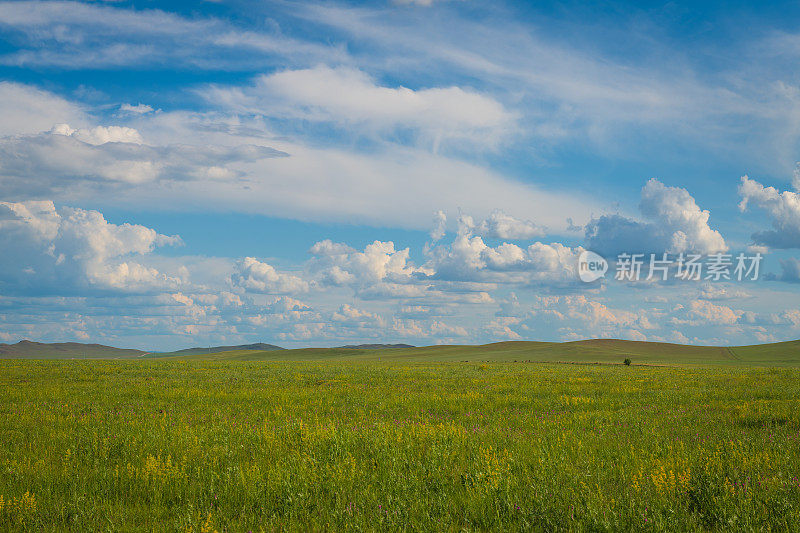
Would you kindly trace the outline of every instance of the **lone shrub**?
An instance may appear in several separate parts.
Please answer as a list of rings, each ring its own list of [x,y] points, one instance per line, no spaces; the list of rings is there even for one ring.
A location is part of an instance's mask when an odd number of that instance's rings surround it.
[[[624,361],[624,365],[629,366],[630,366],[632,362],[630,358],[625,358]]]

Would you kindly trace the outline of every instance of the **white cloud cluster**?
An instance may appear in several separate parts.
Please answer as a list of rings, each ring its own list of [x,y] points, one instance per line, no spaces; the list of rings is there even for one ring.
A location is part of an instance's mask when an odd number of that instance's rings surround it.
[[[331,319],[337,324],[366,329],[371,328],[383,328],[387,324],[381,315],[360,309],[348,304],[343,304],[337,311],[332,314]]]
[[[743,176],[739,188],[739,193],[742,199],[739,206],[743,212],[751,205],[765,211],[771,220],[773,230],[762,231],[753,234],[752,238],[755,244],[779,249],[792,248],[800,248],[800,191],[800,175],[795,173],[794,183],[795,191],[780,191],[773,187],[766,187],[747,176]]]
[[[121,126],[97,126],[93,128],[74,129],[65,123],[60,123],[54,125],[50,132],[55,135],[60,135],[73,137],[85,143],[93,145],[99,145],[111,142],[116,143],[125,143],[142,144],[143,140],[139,132],[132,128]]]
[[[120,225],[108,223],[100,212],[67,207],[57,209],[52,201],[30,201],[20,203],[0,202],[0,245],[6,250],[14,250],[14,254],[4,254],[0,262],[0,274],[6,291],[14,291],[35,289],[45,291],[71,291],[81,288],[109,289],[127,291],[149,291],[179,286],[187,273],[177,272],[169,275],[130,259],[134,256],[144,256],[160,246],[181,244],[180,237],[163,235],[150,228],[127,223]]]
[[[437,244],[427,250],[429,259],[424,266],[435,279],[487,282],[504,282],[511,281],[522,282],[538,280],[567,281],[576,279],[575,271],[578,256],[583,248],[571,248],[558,243],[547,244],[539,242],[534,243],[524,248],[512,243],[505,242],[495,247],[487,245],[481,236],[473,234],[476,230],[481,231],[491,227],[499,219],[506,223],[509,219],[500,214],[476,225],[470,216],[462,215],[459,219],[459,229],[454,241],[449,244]],[[527,236],[526,230],[531,229],[529,223],[521,223],[522,227],[500,226],[504,232]],[[496,223],[491,231],[499,231]]]
[[[231,276],[231,283],[236,288],[253,292],[269,294],[294,294],[308,291],[308,283],[295,275],[279,272],[273,267],[252,257],[247,257],[237,262],[234,272]]]
[[[738,323],[744,312],[740,310],[735,310],[727,306],[715,304],[706,300],[695,300],[686,305],[680,304],[675,308],[676,316],[671,319],[672,323],[678,325],[702,326],[711,325],[733,325]]]
[[[671,253],[692,252],[708,254],[727,250],[727,246],[720,232],[711,228],[709,224],[710,212],[700,208],[686,189],[665,186],[656,179],[650,179],[642,190],[640,211],[649,222],[643,222],[617,215],[605,215],[592,220],[585,228],[586,245],[589,249],[609,255],[614,255],[621,252],[667,252]]]
[[[511,298],[503,302],[494,320],[487,324],[486,330],[501,338],[516,339],[520,338],[574,340],[589,338],[621,338],[635,340],[645,340],[657,329],[648,315],[642,310],[630,310],[614,308],[603,302],[581,294],[569,295],[534,296],[530,304],[524,304],[512,293]]]
[[[462,231],[467,230],[471,233],[485,238],[509,240],[526,240],[546,236],[545,228],[529,220],[522,220],[508,214],[499,209],[494,209],[487,218],[477,222],[469,215],[460,215],[458,222]],[[445,234],[447,217],[443,211],[439,210],[434,215],[434,227],[431,232],[431,236],[434,241],[440,240]]]
[[[317,284],[323,286],[350,285],[362,292],[367,291],[410,296],[418,293],[418,289],[410,285],[424,272],[415,266],[409,259],[410,252],[408,248],[396,250],[393,242],[375,241],[365,247],[364,251],[357,251],[342,243],[335,243],[329,240],[316,242],[309,250],[312,258],[307,265],[307,271]]]
[[[426,321],[411,319],[395,319],[392,325],[393,332],[402,337],[407,338],[435,338],[439,343],[456,342],[461,342],[470,335],[463,326],[456,326],[448,324],[440,320]]]

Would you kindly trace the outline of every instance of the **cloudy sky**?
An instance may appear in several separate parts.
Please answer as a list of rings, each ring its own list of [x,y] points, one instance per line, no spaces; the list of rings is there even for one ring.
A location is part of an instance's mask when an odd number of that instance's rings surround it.
[[[800,338],[800,69],[800,4],[731,2],[603,3],[476,2],[469,0],[389,0],[372,2],[0,2],[0,341],[88,341],[149,350],[264,341],[288,347],[340,345],[359,342],[478,343],[506,340],[569,340],[597,337],[707,344],[746,344]],[[693,254],[763,255],[758,280],[698,279],[614,280],[620,253]],[[588,249],[611,261],[606,277],[589,284],[578,280],[578,257]]]

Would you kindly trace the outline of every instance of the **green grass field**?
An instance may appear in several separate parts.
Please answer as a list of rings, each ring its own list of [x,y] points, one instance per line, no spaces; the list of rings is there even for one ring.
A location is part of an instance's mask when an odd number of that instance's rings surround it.
[[[231,361],[254,354],[227,354],[224,360],[48,361],[0,360],[0,530],[187,531],[423,530],[427,531],[536,530],[616,531],[621,530],[800,530],[800,375],[793,368],[756,368],[744,364],[776,355],[719,348],[719,364],[699,366],[691,349],[676,355],[671,367],[635,366],[644,356],[632,355],[634,366],[512,362],[536,358],[516,344],[502,344],[493,363],[461,362],[490,356],[446,347],[435,349],[443,360],[423,362],[392,351],[371,362],[372,354],[323,354],[323,361]],[[578,349],[568,359],[581,360]]]

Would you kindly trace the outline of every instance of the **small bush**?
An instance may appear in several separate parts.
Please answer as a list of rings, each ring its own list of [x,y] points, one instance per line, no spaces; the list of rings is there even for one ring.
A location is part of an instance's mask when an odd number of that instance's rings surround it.
[[[624,361],[624,365],[629,366],[630,366],[632,362],[630,358],[625,358]]]

